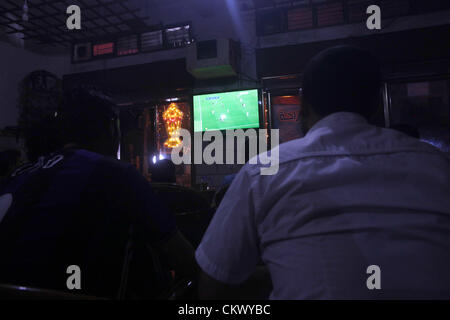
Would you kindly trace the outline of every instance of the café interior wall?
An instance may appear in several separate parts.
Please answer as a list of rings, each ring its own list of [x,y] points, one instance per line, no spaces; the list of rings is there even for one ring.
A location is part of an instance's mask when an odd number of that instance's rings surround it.
[[[256,35],[254,14],[250,12],[233,14],[233,8],[227,7],[226,2],[219,2],[213,6],[206,6],[203,1],[196,1],[192,4],[176,1],[156,7],[152,5],[144,5],[143,9],[148,16],[157,17],[149,23],[156,23],[161,22],[167,25],[184,21],[191,21],[193,36],[198,41],[222,37],[235,39],[241,41],[241,72],[248,78],[257,79],[256,68],[255,49],[260,48],[329,40],[334,38],[351,37],[368,33],[364,26],[356,25],[341,26],[281,34],[258,38]],[[18,44],[14,45],[4,42],[0,42],[0,93],[2,97],[0,128],[16,125],[17,113],[16,103],[18,93],[17,88],[18,82],[30,72],[35,70],[44,69],[54,73],[59,76],[70,73],[76,73],[116,68],[166,60],[180,59],[186,56],[186,48],[167,50],[118,58],[98,60],[85,63],[71,64],[70,55],[60,56],[39,55],[23,49]],[[402,30],[450,23],[450,15],[448,11],[417,16],[401,17],[390,23],[385,22],[386,28],[380,32],[393,32]],[[251,86],[252,82],[243,82],[242,86]],[[175,11],[173,5],[177,6]]]
[[[197,41],[201,41],[222,38],[229,38],[241,42],[241,52],[242,56],[241,67],[241,72],[252,78],[256,78],[256,66],[255,49],[257,40],[255,35],[254,14],[250,13],[240,13],[233,18],[225,3],[220,1],[212,5],[203,1],[197,1],[169,2],[159,5],[144,1],[142,5],[142,15],[151,17],[147,24],[154,25],[161,23],[167,25],[190,22],[192,29],[191,28],[193,38]],[[83,63],[71,64],[69,68],[69,73],[78,73],[117,68],[161,61],[185,58],[187,54],[187,48],[180,48],[147,53],[141,53],[136,55],[106,59],[102,59]]]
[[[347,38],[369,36],[375,33],[389,33],[415,29],[432,27],[450,24],[450,9],[445,11],[400,17],[393,19],[385,19],[381,15],[381,30],[372,31],[367,28],[365,22],[306,30],[291,32],[260,37],[259,42],[259,48],[263,48],[278,47],[306,43],[324,41]],[[441,41],[447,41],[445,38]]]

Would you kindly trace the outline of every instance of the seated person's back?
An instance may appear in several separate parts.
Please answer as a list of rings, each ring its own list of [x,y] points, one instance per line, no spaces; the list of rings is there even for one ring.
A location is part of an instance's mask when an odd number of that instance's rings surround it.
[[[250,277],[260,260],[269,268],[273,287],[271,299],[333,299],[450,298],[450,188],[450,164],[444,155],[437,149],[399,132],[370,125],[367,120],[376,108],[380,81],[379,68],[371,55],[364,51],[350,47],[337,47],[319,54],[305,70],[303,91],[302,124],[306,137],[280,145],[271,154],[279,153],[279,172],[270,176],[261,176],[260,165],[246,165],[235,179],[220,206],[196,254],[197,260],[203,271],[200,284],[201,297],[220,296],[221,292],[230,295],[230,288],[222,284],[237,285]]]
[[[68,267],[74,265],[81,268],[81,290],[74,293],[114,298],[127,296],[154,297],[166,288],[170,280],[168,271],[175,266],[165,245],[179,235],[176,229],[174,217],[154,196],[149,184],[133,167],[108,157],[116,149],[114,141],[103,138],[103,147],[98,148],[102,154],[79,148],[80,142],[71,137],[73,144],[49,156],[40,158],[36,163],[23,166],[16,170],[4,190],[0,190],[0,197],[13,200],[3,205],[4,216],[0,224],[0,282],[48,289],[67,290],[66,282],[70,274],[66,273]],[[85,96],[85,102],[79,95],[72,99],[78,103],[98,103],[107,105],[96,115],[106,117],[105,126],[116,123],[108,105],[100,98]],[[100,123],[96,119],[88,118],[93,126]],[[189,256],[189,245],[180,254]],[[112,135],[106,129],[105,138]],[[119,134],[113,130],[114,135]]]
[[[176,230],[171,214],[161,207],[153,195],[145,179],[132,167],[85,150],[66,149],[46,158],[41,158],[42,162],[20,168],[16,176],[3,192],[12,195],[14,201],[0,227],[1,249],[0,276],[3,282],[33,286],[43,288],[66,289],[66,269],[72,265],[80,266],[82,273],[82,292],[105,296],[119,292],[127,261],[133,253],[133,243],[145,240],[151,245],[163,240]],[[150,274],[152,269],[148,265]]]

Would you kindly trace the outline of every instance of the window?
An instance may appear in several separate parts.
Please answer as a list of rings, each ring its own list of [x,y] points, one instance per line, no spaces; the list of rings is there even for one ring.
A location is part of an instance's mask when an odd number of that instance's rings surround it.
[[[295,1],[277,0],[259,0],[260,4],[259,8],[256,12],[256,30],[258,36],[263,36],[305,29],[326,27],[345,24],[365,22],[368,17],[366,10],[371,5],[376,4],[381,7],[383,17],[388,18],[392,18],[411,15],[450,9],[450,1],[446,0],[368,0],[299,0]]]
[[[400,125],[407,125],[418,129],[421,139],[426,142],[431,143],[445,152],[450,153],[450,78],[443,80],[434,80],[419,82],[408,82],[391,84],[389,87],[391,101],[390,106],[390,122],[391,126]]]
[[[152,28],[152,31],[144,32],[140,34],[136,34],[124,35],[113,41],[99,40],[93,44],[91,42],[74,44],[72,50],[72,63],[89,61],[95,58],[108,58],[124,56],[134,54],[141,52],[148,52],[165,49],[179,48],[188,45],[192,42],[191,32],[191,28],[189,24],[181,24],[170,27]]]
[[[157,50],[163,48],[163,33],[161,29],[157,31],[142,33],[141,36],[141,50],[144,51],[150,51]]]
[[[340,24],[344,23],[343,3],[338,2],[334,3],[328,3],[321,5],[317,6],[317,18],[318,26],[322,27],[323,26],[328,26]]]
[[[74,45],[73,50],[73,60],[74,62],[91,60],[92,56],[92,46],[90,42],[86,43],[81,43]]]
[[[110,55],[114,53],[114,42],[110,42],[106,43],[96,44],[94,46],[93,55],[96,56]]]
[[[403,16],[408,14],[410,10],[410,7],[409,0],[401,0],[391,1],[383,0],[380,4],[381,10],[384,17],[388,18],[392,17]]]
[[[421,0],[410,0],[411,5],[417,13],[426,13],[436,11],[445,10],[450,9],[450,3],[449,1],[437,0],[429,0],[425,1]]]
[[[281,9],[277,9],[273,10],[265,10],[260,13],[257,18],[257,27],[258,35],[266,35],[278,33],[283,32],[284,28],[284,11]]]
[[[123,37],[118,40],[117,43],[117,55],[119,56],[133,54],[138,53],[138,39],[137,35],[133,35],[131,36]]]
[[[314,27],[313,26],[313,17],[312,8],[310,7],[307,7],[303,8],[296,8],[288,11],[287,15],[288,19],[288,29],[289,31],[294,30],[305,29]]]
[[[191,43],[190,30],[190,26],[188,25],[184,25],[186,26],[175,27],[173,28],[169,28],[165,30],[167,43],[168,46],[173,48],[186,46],[186,45]]]
[[[367,8],[374,3],[373,2],[372,0],[349,0],[347,4],[349,6],[347,7],[348,13],[348,18],[350,23],[366,21],[368,16],[366,12]]]

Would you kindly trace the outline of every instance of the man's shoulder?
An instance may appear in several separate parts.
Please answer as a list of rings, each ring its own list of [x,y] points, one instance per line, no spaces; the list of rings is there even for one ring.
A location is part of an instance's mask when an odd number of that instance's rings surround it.
[[[127,171],[134,167],[131,164],[123,162],[114,158],[101,155],[97,154],[93,154],[87,151],[83,151],[84,156],[89,157],[93,157],[98,165],[99,168],[110,169],[114,169],[120,171]]]
[[[107,177],[109,178],[105,180],[110,180],[123,181],[131,179],[135,176],[134,173],[138,171],[131,164],[120,161],[119,160],[86,150],[77,150],[72,153],[68,160],[72,165],[81,167],[81,169],[92,172],[93,179],[103,179]]]
[[[143,192],[147,183],[145,179],[133,165],[122,162],[116,159],[88,151],[84,150],[76,150],[69,158],[64,171],[64,177],[72,182],[76,185],[82,186],[83,194],[93,201],[98,197],[102,195],[107,195],[111,202],[122,202],[127,201],[138,192]],[[78,171],[80,175],[76,175]]]
[[[307,156],[316,154],[314,151],[313,139],[306,137],[289,141],[276,146],[272,149],[266,152],[261,153],[254,157],[243,167],[243,171],[247,172],[251,176],[257,176],[261,175],[261,169],[270,166],[262,163],[270,160],[272,165],[280,165],[280,166]]]
[[[383,155],[408,152],[408,153],[427,154],[445,158],[445,154],[437,148],[429,144],[408,136],[395,130],[379,127],[367,123],[351,128],[343,128],[339,130],[335,130],[325,127],[303,137],[283,143],[277,146],[271,151],[259,155],[252,160],[261,158],[270,158],[278,163],[280,171],[291,168],[291,164],[297,164],[301,162],[304,169],[308,164],[315,165],[319,159],[330,158],[336,158],[346,156],[360,156]],[[248,164],[244,167],[246,172],[251,176],[259,176],[262,165],[258,164]]]

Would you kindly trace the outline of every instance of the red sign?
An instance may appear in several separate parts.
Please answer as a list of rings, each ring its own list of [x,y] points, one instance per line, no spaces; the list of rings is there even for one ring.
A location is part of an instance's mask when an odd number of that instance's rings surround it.
[[[279,114],[279,118],[281,122],[297,122],[299,118],[299,112],[297,111],[280,111]]]

